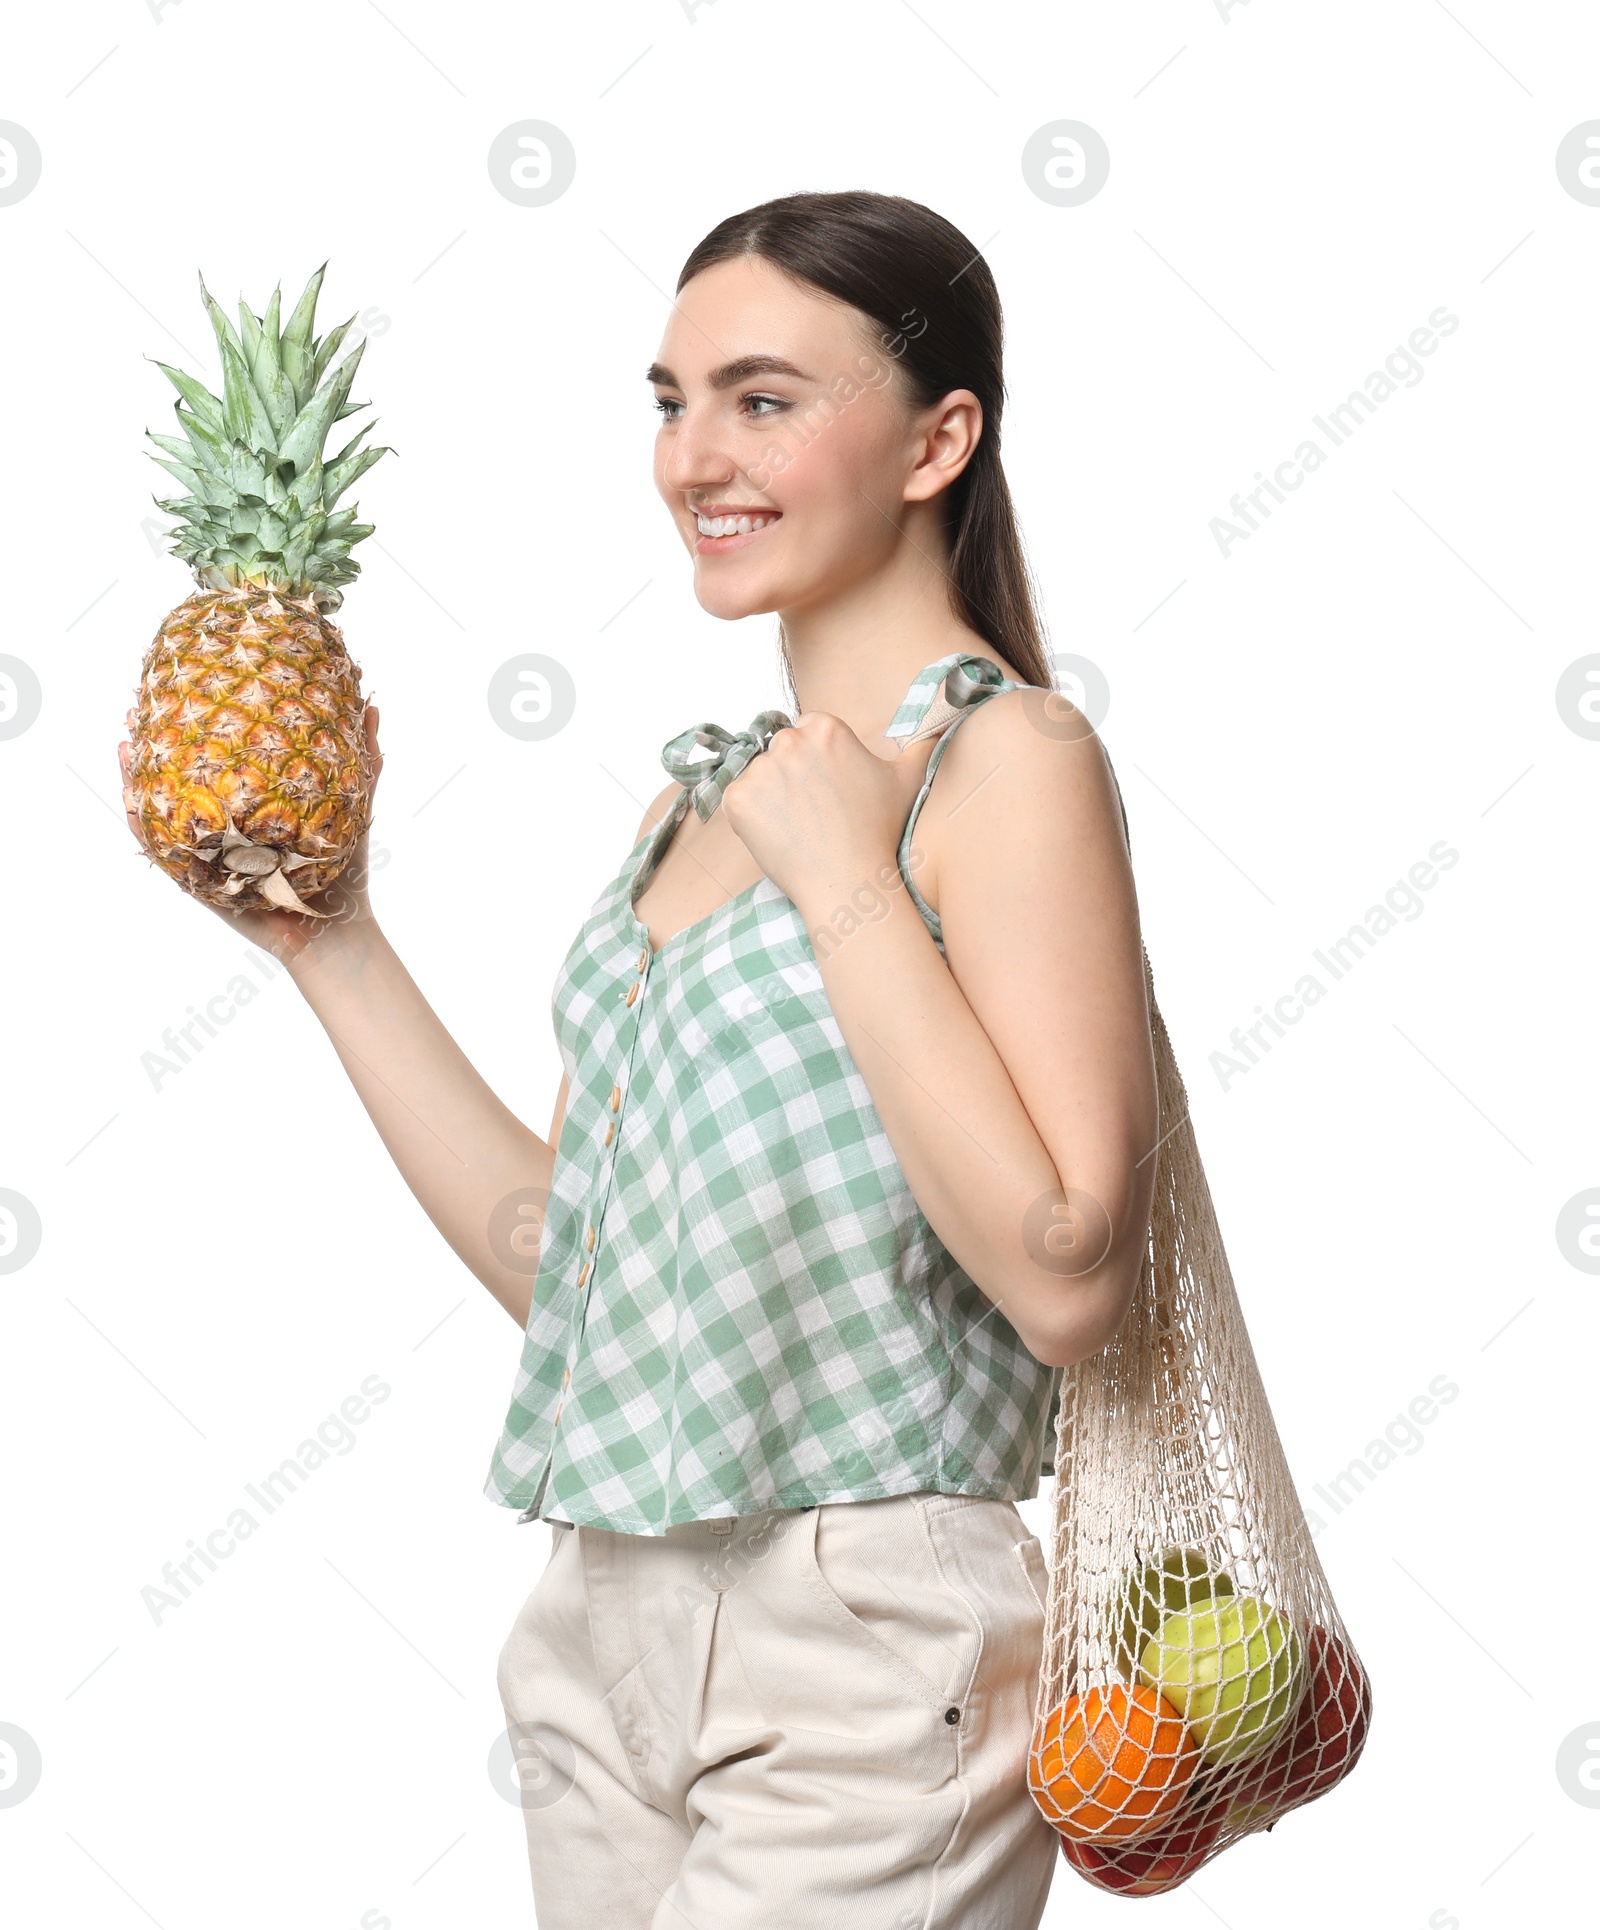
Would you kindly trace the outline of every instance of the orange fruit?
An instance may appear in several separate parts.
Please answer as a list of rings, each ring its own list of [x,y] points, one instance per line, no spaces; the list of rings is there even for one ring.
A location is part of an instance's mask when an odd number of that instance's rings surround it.
[[[1029,1786],[1042,1813],[1064,1836],[1080,1841],[1125,1842],[1155,1829],[1171,1815],[1186,1793],[1199,1765],[1198,1751],[1179,1712],[1160,1693],[1146,1686],[1115,1683],[1071,1696],[1046,1719],[1030,1752]]]

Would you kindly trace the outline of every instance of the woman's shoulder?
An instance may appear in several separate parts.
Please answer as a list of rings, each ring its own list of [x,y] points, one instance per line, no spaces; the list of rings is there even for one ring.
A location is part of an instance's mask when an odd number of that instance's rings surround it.
[[[1084,712],[1059,692],[1023,685],[988,697],[950,733],[916,827],[917,842],[925,851],[935,891],[941,872],[975,866],[1024,888],[1031,877],[1086,858],[1101,844],[1120,859],[1126,844],[1119,788],[1100,737]]]
[[[1083,711],[1060,692],[1029,685],[1016,685],[986,698],[951,732],[941,760],[950,775],[993,769],[1005,784],[1043,797],[1058,795],[1065,804],[1085,783],[1094,790],[1096,775],[1104,775],[1109,764],[1097,732]]]
[[[635,846],[658,827],[669,813],[681,792],[682,786],[675,780],[664,786],[647,807],[637,829],[634,842]]]

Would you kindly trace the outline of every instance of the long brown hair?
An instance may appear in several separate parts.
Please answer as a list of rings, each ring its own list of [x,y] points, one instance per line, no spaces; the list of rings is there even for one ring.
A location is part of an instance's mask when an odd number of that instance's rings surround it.
[[[1000,429],[1005,392],[1002,367],[1003,319],[995,283],[984,257],[956,227],[922,204],[898,196],[852,191],[795,194],[759,205],[722,221],[692,251],[678,276],[678,290],[702,270],[725,260],[753,254],[860,311],[878,324],[882,342],[900,364],[914,407],[925,407],[957,387],[972,390],[982,405],[984,429],[963,474],[945,492],[950,589],[954,610],[1026,683],[1051,688],[1054,680],[1001,456]],[[785,671],[792,675],[785,645]]]

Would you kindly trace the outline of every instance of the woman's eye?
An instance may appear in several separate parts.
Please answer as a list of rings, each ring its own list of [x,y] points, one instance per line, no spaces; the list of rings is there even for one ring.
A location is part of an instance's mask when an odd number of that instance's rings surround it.
[[[785,398],[766,394],[751,394],[740,397],[741,405],[748,414],[763,419],[768,413],[786,411],[791,405]],[[658,396],[653,399],[653,406],[665,421],[680,421],[685,404],[677,398]]]

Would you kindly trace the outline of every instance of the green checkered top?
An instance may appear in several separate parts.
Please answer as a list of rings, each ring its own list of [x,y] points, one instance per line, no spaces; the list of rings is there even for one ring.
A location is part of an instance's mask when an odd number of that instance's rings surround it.
[[[681,1522],[928,1490],[1017,1499],[1036,1494],[1062,1373],[1039,1362],[939,1240],[917,1206],[831,1008],[811,940],[794,903],[765,877],[653,950],[633,906],[691,802],[707,818],[732,778],[790,719],[763,711],[745,733],[702,724],[670,742],[662,762],[686,787],[661,825],[639,841],[584,923],[558,974],[552,1014],[570,1090],[542,1233],[535,1290],[508,1415],[483,1492],[535,1516],[654,1536]],[[940,732],[899,846],[899,868],[942,951],[937,916],[921,902],[907,868],[913,827],[951,732],[989,696],[1019,687],[987,659],[953,653],[920,671],[884,734],[910,742]]]

